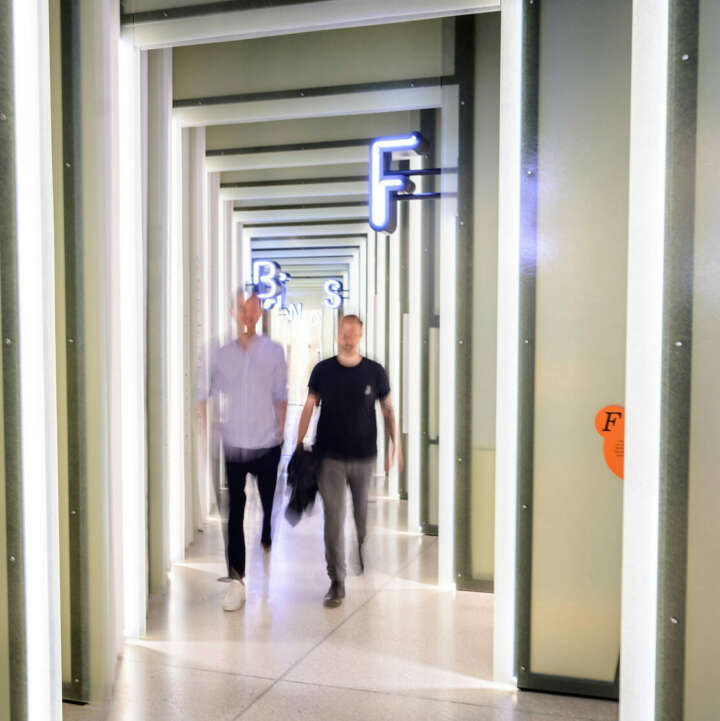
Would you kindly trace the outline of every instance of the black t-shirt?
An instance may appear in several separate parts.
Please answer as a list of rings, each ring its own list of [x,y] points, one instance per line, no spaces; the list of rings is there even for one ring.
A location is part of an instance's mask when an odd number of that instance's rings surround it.
[[[391,391],[386,370],[379,364],[364,357],[358,365],[350,367],[343,366],[335,356],[318,363],[313,370],[308,385],[310,392],[320,398],[321,406],[314,448],[322,455],[340,459],[367,459],[377,456],[377,432],[375,410],[375,401],[384,399]]]

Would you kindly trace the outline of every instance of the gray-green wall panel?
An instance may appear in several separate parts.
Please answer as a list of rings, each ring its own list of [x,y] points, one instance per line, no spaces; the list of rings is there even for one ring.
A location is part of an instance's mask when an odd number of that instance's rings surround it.
[[[4,552],[0,566],[0,595],[0,637],[4,642],[0,649],[0,709],[10,721],[25,721],[27,714],[26,692],[27,681],[25,634],[26,626],[24,587],[24,535],[22,492],[19,338],[15,169],[15,140],[12,2],[2,2],[0,6],[0,200],[3,210],[0,216],[0,316],[2,359],[2,449],[0,453],[3,463],[1,472],[3,497],[0,520],[0,536]]]
[[[717,189],[720,183],[717,159],[720,154],[720,5],[715,0],[700,0],[697,132],[697,155],[692,353],[687,570],[687,598],[685,616],[685,641],[684,718],[690,721],[715,721],[718,714],[717,690],[720,683],[716,653],[720,645],[720,625],[711,621],[717,617],[720,594],[720,566],[716,552],[720,547],[720,526],[717,522],[720,505],[718,422],[720,415],[720,385],[717,380],[718,359],[720,354],[720,244],[717,237],[720,224],[720,205],[717,201]]]
[[[622,480],[610,471],[603,456],[603,440],[595,429],[595,415],[606,405],[624,405],[628,164],[629,145],[631,8],[625,0],[610,0],[601,4],[574,0],[544,0],[540,5],[539,45],[537,278],[535,317],[535,357],[530,668],[533,673],[614,683],[620,647],[622,528]]]

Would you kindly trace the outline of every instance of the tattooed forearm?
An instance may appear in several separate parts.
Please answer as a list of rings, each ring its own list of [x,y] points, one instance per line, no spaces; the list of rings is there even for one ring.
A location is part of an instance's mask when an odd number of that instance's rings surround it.
[[[388,397],[381,402],[381,407],[383,415],[386,434],[392,441],[394,445],[396,442],[396,423],[394,409]]]

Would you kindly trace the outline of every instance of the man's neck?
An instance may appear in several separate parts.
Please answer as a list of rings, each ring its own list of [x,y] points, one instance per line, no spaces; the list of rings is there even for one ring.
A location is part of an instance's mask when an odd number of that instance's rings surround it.
[[[253,327],[252,329],[246,329],[245,332],[240,333],[238,337],[239,342],[241,343],[243,347],[247,347],[248,343],[257,335],[256,331]]]
[[[336,355],[339,363],[344,366],[351,367],[357,365],[362,361],[363,357],[356,349],[353,353],[346,353],[340,352]]]

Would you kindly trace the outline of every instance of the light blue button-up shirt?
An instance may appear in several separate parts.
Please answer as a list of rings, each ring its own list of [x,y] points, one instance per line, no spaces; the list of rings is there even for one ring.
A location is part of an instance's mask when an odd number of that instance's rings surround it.
[[[209,376],[198,385],[196,396],[198,400],[220,399],[220,420],[224,445],[239,449],[266,449],[282,444],[283,437],[275,404],[287,401],[287,369],[283,348],[266,336],[256,335],[250,339],[245,349],[238,339],[213,352]]]

